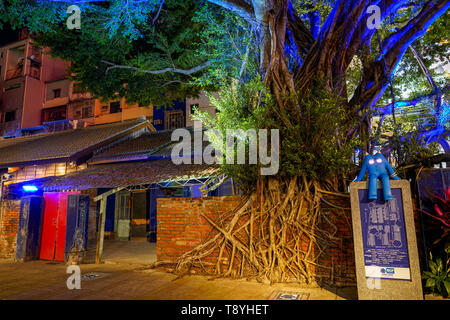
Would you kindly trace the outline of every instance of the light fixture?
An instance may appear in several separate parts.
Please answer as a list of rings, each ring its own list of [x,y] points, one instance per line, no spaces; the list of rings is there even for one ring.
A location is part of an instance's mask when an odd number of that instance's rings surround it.
[[[26,185],[22,186],[22,187],[25,192],[33,192],[38,191],[38,188],[36,186],[32,185]]]

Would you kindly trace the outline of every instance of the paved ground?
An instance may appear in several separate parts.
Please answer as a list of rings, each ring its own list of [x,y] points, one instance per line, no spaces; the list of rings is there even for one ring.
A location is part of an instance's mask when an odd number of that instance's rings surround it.
[[[156,261],[156,243],[152,243],[145,241],[131,241],[109,240],[104,240],[103,259],[104,263],[117,263],[140,264],[150,264]],[[89,248],[89,253],[87,261],[93,263],[95,262],[95,256],[96,244],[94,241]]]
[[[104,263],[99,265],[91,264],[84,264],[80,266],[82,277],[80,290],[69,290],[66,283],[70,274],[66,273],[67,267],[61,262],[53,262],[40,260],[23,263],[17,263],[11,260],[0,260],[0,299],[31,299],[46,300],[63,299],[86,300],[96,299],[103,300],[129,299],[174,300],[267,300],[276,299],[280,293],[296,294],[300,300],[353,300],[357,298],[356,287],[351,287],[338,289],[334,288],[324,288],[293,284],[276,284],[272,286],[254,281],[222,279],[209,280],[208,277],[192,275],[179,278],[172,274],[156,270],[150,270],[144,266],[156,260],[155,245],[146,242],[106,241],[104,252]],[[442,299],[427,294],[426,300]],[[93,278],[86,277],[93,274]]]
[[[23,263],[17,263],[10,261],[0,261],[0,299],[132,299],[175,300],[259,300],[274,299],[278,293],[282,292],[300,294],[300,299],[320,300],[355,299],[355,288],[349,288],[337,290],[330,290],[294,285],[283,285],[277,284],[272,286],[244,280],[215,279],[211,281],[207,277],[194,275],[178,278],[173,274],[152,270],[143,270],[142,265],[122,263],[95,265],[91,264],[81,265],[81,275],[95,273],[101,276],[88,280],[81,280],[81,290],[69,290],[66,285],[67,278],[71,275],[66,274],[66,266],[62,263],[56,263],[44,261],[34,261]]]

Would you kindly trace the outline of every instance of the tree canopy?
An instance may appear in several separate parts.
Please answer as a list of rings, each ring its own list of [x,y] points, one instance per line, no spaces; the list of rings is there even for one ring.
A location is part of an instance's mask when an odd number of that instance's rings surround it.
[[[441,128],[431,135],[445,142],[441,135],[448,132],[448,73],[442,72],[442,66],[448,64],[448,14],[449,1],[441,0],[426,1],[296,0],[259,1],[236,0],[120,0],[100,1],[78,0],[74,1],[54,0],[1,0],[0,20],[18,28],[27,27],[39,45],[50,48],[53,55],[71,61],[71,71],[78,84],[95,95],[106,99],[122,96],[135,103],[162,105],[174,99],[198,95],[201,89],[215,91],[235,81],[248,82],[258,77],[265,83],[280,105],[289,109],[286,97],[306,94],[316,80],[326,79],[325,88],[346,99],[348,117],[360,119],[345,135],[353,138],[373,114],[387,115],[397,108],[421,107],[421,118],[426,118],[425,129]],[[76,3],[81,9],[81,29],[68,29],[67,20],[73,12],[67,12],[68,6]]]

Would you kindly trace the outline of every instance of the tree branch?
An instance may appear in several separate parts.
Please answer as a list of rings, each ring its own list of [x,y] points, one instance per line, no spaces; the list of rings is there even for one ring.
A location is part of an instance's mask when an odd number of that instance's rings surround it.
[[[136,71],[149,74],[162,74],[171,72],[174,73],[178,73],[186,75],[190,75],[195,73],[211,65],[211,64],[210,60],[202,64],[187,70],[183,69],[175,68],[170,68],[170,67],[158,70],[148,70],[135,67],[132,66],[118,65],[114,63],[104,60],[100,60],[102,62],[109,65],[110,66],[106,69],[105,74],[108,74],[109,71],[113,69],[124,69]]]
[[[291,3],[290,3],[289,7],[289,11],[287,17],[288,18],[287,23],[287,28],[290,33],[291,34],[297,48],[297,51],[304,57],[308,52],[311,48],[315,40],[312,34],[305,25],[301,19],[297,14]],[[290,38],[288,35],[286,39],[287,42]]]
[[[252,5],[248,3],[244,0],[207,0],[210,2],[233,12],[250,22],[255,22],[254,9]]]
[[[396,101],[394,105],[394,108],[400,108],[405,107],[416,106],[418,103],[430,98],[432,98],[439,94],[444,94],[448,91],[450,90],[450,84],[447,84],[446,86],[437,90],[438,91],[435,90],[429,94],[421,95],[413,99],[407,100]],[[386,113],[391,113],[392,111],[392,105],[391,103],[384,106],[375,108],[374,109],[376,115],[380,115]]]
[[[161,2],[158,10],[155,16],[152,21],[152,25],[154,25],[158,18],[161,11],[163,5],[165,1],[166,0],[161,0]]]
[[[376,60],[364,67],[363,75],[363,79],[352,98],[349,104],[354,106],[359,105],[362,109],[366,110],[370,108],[377,102],[384,92],[386,88],[389,78],[395,72],[398,65],[411,43],[424,34],[435,20],[445,13],[450,6],[450,2],[446,0],[429,1],[419,14],[400,30],[390,36],[383,42],[383,46],[380,57]],[[387,74],[384,73],[382,59],[386,60],[387,70]]]

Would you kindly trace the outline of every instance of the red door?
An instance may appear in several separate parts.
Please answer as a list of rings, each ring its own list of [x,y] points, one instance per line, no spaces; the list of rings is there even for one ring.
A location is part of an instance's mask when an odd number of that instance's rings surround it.
[[[80,192],[51,192],[49,193],[44,193],[44,211],[40,247],[39,259],[46,260],[64,261],[65,240],[66,232],[67,199],[68,194],[76,194]]]

